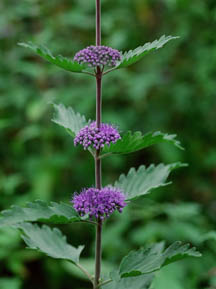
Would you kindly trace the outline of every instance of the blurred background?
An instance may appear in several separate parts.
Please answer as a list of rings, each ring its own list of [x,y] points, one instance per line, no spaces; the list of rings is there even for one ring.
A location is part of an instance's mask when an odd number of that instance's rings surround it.
[[[116,180],[121,173],[127,173],[130,167],[153,163],[189,162],[189,166],[171,174],[172,185],[156,190],[140,202],[126,209],[122,215],[116,214],[105,225],[103,245],[103,273],[107,274],[112,266],[117,266],[123,256],[132,250],[153,242],[165,240],[167,245],[176,240],[180,240],[196,245],[203,254],[201,259],[192,258],[166,267],[156,277],[153,289],[179,289],[216,288],[216,136],[216,36],[216,0],[102,0],[102,18],[103,44],[122,50],[128,50],[158,38],[163,34],[181,36],[178,40],[172,41],[163,48],[147,56],[140,62],[127,69],[116,71],[104,77],[103,96],[103,120],[117,124],[121,131],[128,130],[147,132],[160,130],[165,133],[176,133],[186,151],[181,151],[169,144],[154,146],[134,154],[106,158],[103,163],[103,181],[104,185]],[[90,76],[68,73],[45,62],[28,50],[17,45],[17,43],[30,41],[48,46],[54,54],[61,54],[70,58],[79,50],[95,42],[94,0],[54,0],[50,1],[34,0],[1,0],[0,5],[0,196],[0,210],[7,209],[13,204],[23,205],[28,201],[39,199],[47,201],[69,201],[74,191],[78,191],[82,188],[94,184],[93,158],[88,153],[74,147],[72,138],[60,127],[51,122],[53,111],[51,102],[62,103],[94,120],[95,112],[95,82]],[[38,288],[55,289],[84,289],[92,287],[74,267],[66,262],[51,259],[39,253],[26,249],[17,231],[8,228],[0,230],[0,289],[34,289]],[[86,248],[83,255],[83,263],[89,268],[93,268],[94,236],[94,229],[86,225],[73,224],[69,226],[59,226],[73,245],[84,244]]]

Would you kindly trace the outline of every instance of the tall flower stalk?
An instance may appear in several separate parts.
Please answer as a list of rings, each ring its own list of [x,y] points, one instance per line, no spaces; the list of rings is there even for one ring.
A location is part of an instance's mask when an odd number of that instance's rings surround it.
[[[96,289],[98,286],[100,278],[101,270],[102,247],[102,221],[98,216],[97,222],[96,235],[95,258],[95,272],[94,289]],[[98,65],[96,75],[96,124],[97,128],[100,128],[102,116],[102,74],[101,69]],[[100,148],[96,150],[95,159],[95,182],[96,188],[100,190],[101,189],[102,175],[101,167]],[[101,0],[96,0],[96,46],[101,46]]]
[[[109,278],[101,279],[102,239],[102,224],[115,211],[122,212],[125,206],[149,193],[156,188],[166,186],[168,177],[172,170],[185,166],[179,162],[166,165],[162,164],[146,167],[142,165],[137,169],[131,168],[127,175],[122,175],[112,184],[102,187],[102,179],[101,164],[102,158],[117,154],[125,154],[132,153],[158,143],[170,143],[182,150],[180,142],[175,139],[176,135],[170,135],[159,132],[143,134],[139,132],[133,133],[129,131],[120,135],[116,127],[110,124],[102,123],[102,76],[118,69],[127,67],[142,59],[147,53],[159,49],[169,41],[178,37],[163,36],[158,40],[143,45],[127,52],[120,52],[115,49],[101,45],[101,0],[96,0],[96,46],[90,46],[76,53],[73,60],[60,56],[54,56],[47,48],[30,43],[21,43],[20,45],[30,48],[39,55],[53,64],[70,72],[81,73],[96,77],[96,120],[91,122],[71,108],[67,108],[63,105],[54,105],[56,113],[53,121],[67,130],[74,140],[74,146],[81,145],[93,155],[95,163],[95,187],[82,189],[81,193],[75,193],[70,205],[66,203],[53,203],[48,204],[43,201],[37,201],[30,203],[24,208],[14,207],[3,213],[0,219],[0,226],[12,226],[22,231],[22,237],[30,249],[39,250],[51,257],[70,261],[82,271],[92,283],[94,289],[133,289],[149,289],[155,276],[155,272],[167,264],[188,256],[200,256],[199,252],[187,244],[182,246],[181,242],[172,243],[166,250],[164,243],[153,243],[150,247],[131,252],[123,258],[117,270],[110,272]],[[80,255],[85,246],[74,247],[67,243],[65,236],[56,228],[52,229],[46,225],[40,226],[30,222],[42,222],[40,221],[57,224],[69,224],[75,222],[84,222],[96,226],[95,259],[95,273],[93,277],[80,263]]]

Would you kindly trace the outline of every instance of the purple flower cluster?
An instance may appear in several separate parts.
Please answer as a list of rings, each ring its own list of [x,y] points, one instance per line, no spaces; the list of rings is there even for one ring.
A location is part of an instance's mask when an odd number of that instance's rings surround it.
[[[121,58],[120,52],[118,50],[110,48],[111,47],[101,46],[90,46],[76,53],[74,57],[74,61],[76,61],[80,64],[87,64],[89,67],[106,66],[114,67]]]
[[[74,209],[82,216],[87,215],[91,218],[96,217],[94,218],[99,218],[102,220],[109,217],[116,209],[121,213],[123,209],[127,204],[125,201],[125,195],[119,189],[109,186],[101,189],[91,188],[85,189],[79,194],[75,194],[72,201]]]
[[[88,125],[86,126],[79,131],[74,140],[74,145],[76,146],[79,144],[83,145],[84,149],[86,149],[91,146],[92,146],[97,150],[104,147],[105,144],[109,145],[111,142],[114,143],[119,139],[121,138],[119,133],[116,128],[115,128],[111,125],[105,123],[101,123],[100,128],[96,128],[96,123],[95,121]]]

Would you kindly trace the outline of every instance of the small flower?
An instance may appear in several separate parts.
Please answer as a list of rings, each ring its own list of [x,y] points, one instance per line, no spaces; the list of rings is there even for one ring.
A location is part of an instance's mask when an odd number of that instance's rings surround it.
[[[121,138],[119,133],[116,128],[115,128],[111,125],[105,123],[101,123],[100,128],[96,128],[96,122],[94,121],[80,130],[76,136],[74,140],[74,145],[76,146],[79,144],[83,145],[85,151],[88,147],[92,146],[97,150],[104,147],[105,144],[110,145],[110,143],[114,143]]]
[[[74,57],[74,61],[76,61],[80,64],[86,64],[90,67],[92,67],[103,66],[101,67],[107,66],[114,67],[121,58],[121,55],[119,51],[115,49],[109,48],[111,47],[101,46],[90,46],[76,53]]]
[[[99,218],[102,220],[109,217],[116,209],[121,213],[123,209],[127,204],[125,201],[125,196],[122,191],[116,188],[108,186],[101,189],[91,188],[85,189],[79,194],[75,194],[72,201],[73,206],[76,211],[82,216],[88,214],[90,218]]]

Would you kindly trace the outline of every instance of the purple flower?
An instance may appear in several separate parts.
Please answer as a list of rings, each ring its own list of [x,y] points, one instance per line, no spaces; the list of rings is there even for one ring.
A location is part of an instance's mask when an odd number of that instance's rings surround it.
[[[103,66],[101,67],[107,66],[114,67],[121,58],[120,52],[118,50],[110,48],[111,47],[101,46],[90,46],[76,53],[74,57],[74,61],[76,61],[80,64],[86,64],[90,67],[92,67]]]
[[[121,138],[119,133],[116,128],[115,128],[111,125],[105,123],[101,123],[100,128],[95,127],[97,126],[95,121],[81,129],[76,136],[74,140],[74,145],[76,146],[79,144],[83,145],[84,149],[86,149],[91,146],[92,146],[97,150],[104,147],[105,144],[109,145],[110,143],[114,143]]]
[[[125,201],[125,196],[122,191],[116,188],[108,186],[101,189],[91,188],[85,189],[79,194],[75,194],[72,201],[74,209],[82,216],[86,215],[88,214],[90,218],[94,218],[93,217],[102,219],[107,218],[116,210],[117,210],[121,213],[123,209],[127,204]]]

